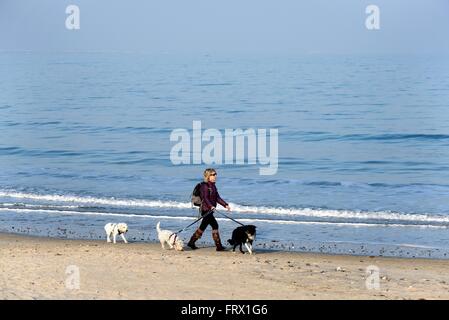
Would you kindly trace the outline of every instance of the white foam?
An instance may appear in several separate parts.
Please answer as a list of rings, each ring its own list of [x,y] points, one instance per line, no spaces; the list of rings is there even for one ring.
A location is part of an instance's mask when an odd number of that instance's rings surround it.
[[[426,223],[449,223],[449,217],[445,216],[428,214],[417,214],[401,213],[385,211],[362,211],[301,208],[270,207],[266,206],[246,206],[233,203],[230,203],[233,212],[249,214],[256,214],[280,216],[300,216],[304,217],[352,219],[361,220],[382,220],[391,221],[391,220],[415,223],[423,222]],[[159,200],[125,199],[85,197],[66,195],[47,195],[27,193],[5,190],[0,190],[0,197],[4,197],[11,198],[63,203],[75,203],[81,205],[96,205],[126,207],[157,208],[190,209],[192,205],[188,202],[167,201]]]
[[[4,207],[14,207],[16,206],[34,208],[46,208],[51,207],[48,205],[36,204],[16,203],[1,203],[0,205]],[[67,205],[61,206],[63,205],[58,205],[55,209],[78,209],[81,207],[79,206],[75,205],[69,206],[71,205]]]
[[[252,206],[242,206],[235,204],[230,204],[234,211],[244,213],[273,214],[278,215],[288,215],[325,218],[339,218],[373,220],[392,220],[416,222],[424,222],[449,223],[449,217],[424,214],[411,214],[382,211],[367,211],[335,210],[322,209],[300,208],[267,207],[261,206],[262,207]]]
[[[156,215],[150,215],[146,214],[142,215],[134,214],[100,212],[86,212],[55,210],[31,209],[22,209],[0,208],[0,212],[11,212],[19,214],[34,214],[63,215],[78,215],[119,217],[125,218],[158,219],[187,220],[196,220],[196,217],[178,216]],[[443,226],[425,225],[386,224],[368,223],[340,222],[310,221],[298,221],[275,219],[252,219],[244,218],[238,220],[241,222],[245,222],[249,224],[260,223],[278,224],[297,225],[324,225],[341,226],[364,227],[404,227],[427,228],[447,228]],[[226,218],[215,218],[219,221],[230,221]]]
[[[128,199],[117,199],[113,197],[109,198],[84,197],[65,195],[46,195],[26,193],[10,191],[0,191],[0,197],[8,197],[18,199],[24,199],[55,202],[69,202],[82,204],[99,205],[116,206],[139,207],[148,207],[171,208],[178,208],[182,209],[191,207],[191,203],[184,203],[173,201],[148,200]]]
[[[170,219],[189,220],[197,219],[193,217],[177,216],[153,215],[145,215],[131,214],[119,213],[97,212],[85,212],[57,210],[32,209],[20,209],[4,208],[0,208],[0,212],[12,212],[20,214],[28,213],[31,214],[41,214],[64,215],[82,215],[105,216],[123,217],[130,218],[155,218]]]

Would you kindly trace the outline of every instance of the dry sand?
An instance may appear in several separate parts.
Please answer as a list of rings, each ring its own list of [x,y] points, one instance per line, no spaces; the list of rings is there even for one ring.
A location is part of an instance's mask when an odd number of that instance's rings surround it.
[[[159,244],[135,243],[114,245],[96,241],[63,240],[0,234],[0,299],[449,299],[449,261],[438,260],[386,258],[276,252],[258,252],[254,255],[226,252],[217,252],[212,248],[204,248],[194,251],[175,252],[161,249]],[[380,271],[380,290],[367,289],[366,282],[367,277],[366,268],[371,265],[377,266]],[[67,280],[73,276],[65,273],[70,265],[76,265],[80,274],[79,289],[66,287]]]

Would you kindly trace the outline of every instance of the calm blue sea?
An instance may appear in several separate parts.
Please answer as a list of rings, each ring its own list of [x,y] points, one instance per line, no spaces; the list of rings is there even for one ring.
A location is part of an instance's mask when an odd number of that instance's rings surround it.
[[[218,165],[218,188],[222,197],[232,204],[233,217],[258,226],[257,248],[336,253],[449,258],[449,57],[436,56],[260,55],[193,55],[118,53],[71,53],[1,52],[0,57],[0,231],[66,238],[104,239],[103,226],[106,222],[127,222],[130,226],[129,239],[136,241],[155,241],[155,223],[162,220],[162,227],[177,230],[192,222],[198,213],[190,207],[190,194],[206,165],[173,165],[170,160],[170,133],[177,128],[192,130],[193,120],[201,120],[204,128],[277,128],[279,132],[279,169],[275,176],[259,176],[260,165]],[[223,239],[227,239],[235,225],[231,220],[219,219]],[[202,239],[204,246],[213,242],[208,231]],[[193,231],[193,227],[181,235],[186,239]]]

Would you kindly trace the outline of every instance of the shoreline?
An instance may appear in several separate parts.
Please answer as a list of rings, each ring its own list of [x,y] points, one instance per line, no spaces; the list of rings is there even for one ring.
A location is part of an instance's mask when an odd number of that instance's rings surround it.
[[[424,260],[449,261],[449,257],[429,256],[420,255],[420,256],[409,255],[405,256],[383,254],[379,254],[375,252],[365,253],[355,252],[351,250],[345,251],[341,250],[340,252],[324,251],[319,252],[312,250],[290,250],[280,249],[276,247],[262,246],[257,242],[254,249],[258,252],[271,253],[280,252],[296,254],[301,254],[339,256],[349,256],[365,258],[369,258],[373,257],[380,258],[405,259],[409,259],[413,260],[420,259]],[[50,235],[48,236],[36,234],[29,234],[18,232],[0,231],[0,235],[7,235],[16,236],[33,239],[54,240],[73,241],[102,242],[104,236],[103,234],[97,238],[72,238],[64,236]],[[127,238],[130,244],[148,244],[150,245],[159,244],[157,239],[143,239],[138,240],[128,237]],[[362,246],[380,246],[378,247],[395,246],[393,245],[386,245],[382,243],[369,243]],[[208,247],[213,245],[212,238],[205,242],[198,245]],[[415,248],[425,250],[441,250],[441,248],[415,247],[412,246],[411,249]],[[222,242],[225,247],[230,247],[223,237]],[[400,247],[406,248],[406,245],[395,245],[399,248]],[[356,243],[352,243],[354,247],[361,244]],[[188,239],[184,238],[185,245]],[[120,238],[118,242],[122,241]]]
[[[84,240],[60,239],[4,233],[0,233],[0,271],[1,275],[0,299],[194,299],[381,299],[449,299],[449,276],[445,276],[449,261],[445,260],[421,258],[396,258],[259,250],[253,255],[228,252],[216,252],[212,246],[193,251],[176,252],[171,250],[162,250],[158,243],[134,243],[124,244],[119,242],[115,245],[98,240]],[[79,272],[79,289],[73,287],[73,282],[67,281],[73,274],[73,265]],[[379,290],[372,284],[367,287],[367,279],[379,282]],[[368,270],[375,270],[379,269],[379,275],[370,275]]]

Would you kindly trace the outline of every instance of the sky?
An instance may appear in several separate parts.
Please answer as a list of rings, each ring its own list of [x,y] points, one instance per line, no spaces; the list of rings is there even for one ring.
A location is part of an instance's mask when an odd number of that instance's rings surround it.
[[[130,52],[195,52],[300,53],[308,54],[321,53],[340,54],[375,53],[449,53],[449,0],[443,0],[287,0],[67,0],[0,0],[0,50],[59,51],[107,51]],[[368,30],[365,26],[366,15],[365,10],[372,3],[380,8],[380,30]],[[80,8],[80,30],[66,30],[66,7],[73,4]]]

